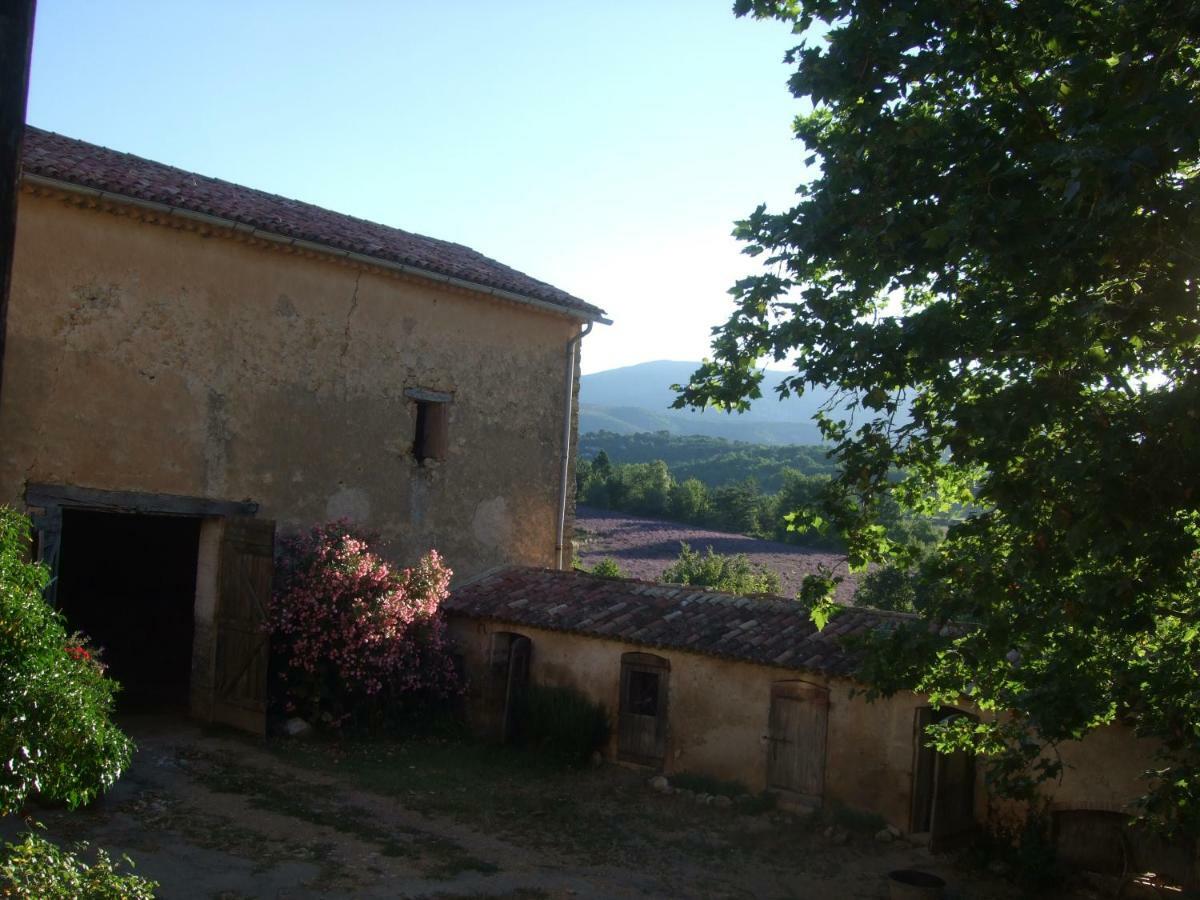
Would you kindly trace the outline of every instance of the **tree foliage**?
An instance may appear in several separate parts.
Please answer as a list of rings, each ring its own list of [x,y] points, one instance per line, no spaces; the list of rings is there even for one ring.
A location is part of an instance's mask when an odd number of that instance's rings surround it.
[[[113,785],[131,759],[132,743],[110,720],[117,685],[105,676],[102,666],[80,637],[68,635],[62,616],[44,600],[42,593],[49,577],[45,566],[29,561],[31,527],[27,517],[7,507],[0,507],[0,814],[17,813],[31,794],[77,806],[88,802]]]
[[[645,463],[660,460],[666,463],[674,477],[680,481],[695,478],[711,488],[752,476],[765,492],[776,492],[782,487],[782,472],[796,471],[809,476],[833,476],[838,466],[828,455],[829,448],[817,445],[767,445],[696,435],[681,436],[662,431],[620,434],[608,430],[580,435],[578,448],[579,458],[592,460],[593,465],[600,463],[601,452],[609,463]]]
[[[72,851],[63,849],[34,832],[26,832],[19,842],[5,844],[0,862],[0,896],[21,896],[43,900],[152,900],[158,883],[135,875],[132,871],[123,871],[120,862],[114,862],[103,849],[92,849],[85,843],[76,844]],[[121,859],[127,869],[132,870],[133,863],[127,856]]]
[[[920,555],[911,542],[889,536],[877,520],[889,496],[918,513],[973,500],[978,504],[924,564],[926,577],[940,582],[921,608],[926,619],[977,624],[958,636],[916,626],[880,639],[869,674],[882,692],[915,686],[940,702],[972,702],[986,710],[1014,712],[980,728],[945,731],[938,739],[987,754],[1013,789],[1054,774],[1039,748],[1121,719],[1164,747],[1145,807],[1159,823],[1200,830],[1200,322],[1197,310],[1200,206],[1200,8],[1193,0],[915,0],[737,0],[737,13],[782,19],[802,38],[787,56],[792,94],[808,103],[794,125],[816,171],[787,211],[755,210],[735,231],[767,268],[734,286],[735,312],[716,333],[713,356],[681,391],[680,403],[740,409],[759,392],[760,360],[790,361],[797,371],[781,391],[836,385],[855,398],[851,411],[820,420],[841,464],[830,515],[845,536],[852,564],[893,560],[906,567]]]
[[[769,473],[773,482],[781,486],[773,493],[763,492],[755,478],[745,477],[711,487],[696,477],[679,480],[665,462],[612,463],[602,449],[594,461],[580,460],[576,466],[577,499],[582,504],[712,528],[717,530],[823,549],[841,550],[844,546],[839,536],[823,525],[831,478],[828,474],[809,475],[777,463]],[[888,535],[897,540],[912,540],[926,547],[938,542],[945,524],[930,517],[910,515],[889,498],[881,506],[880,521]]]
[[[625,572],[621,568],[619,563],[611,557],[604,557],[592,566],[590,574],[605,578],[618,579],[627,577]]]
[[[688,543],[681,543],[678,560],[662,573],[660,580],[665,583],[693,585],[707,587],[733,594],[743,595],[760,593],[779,594],[783,583],[777,573],[765,567],[751,563],[745,554],[732,555],[716,553],[710,546],[704,554],[692,550]]]

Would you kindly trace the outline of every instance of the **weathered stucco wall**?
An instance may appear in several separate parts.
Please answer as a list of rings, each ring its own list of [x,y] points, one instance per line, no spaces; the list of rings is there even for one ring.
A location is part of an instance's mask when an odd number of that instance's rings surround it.
[[[670,661],[667,773],[687,771],[741,782],[755,792],[766,788],[769,718],[772,684],[800,680],[829,687],[829,699],[824,802],[874,812],[902,830],[910,827],[914,763],[914,735],[917,710],[927,704],[924,698],[910,693],[872,703],[851,694],[851,681],[678,651],[654,650],[622,642],[451,616],[451,632],[461,650],[471,686],[469,709],[478,722],[486,722],[490,711],[481,708],[488,676],[492,633],[513,632],[530,638],[532,646],[530,675],[532,683],[571,686],[606,706],[615,724],[622,654],[630,651],[652,652]],[[1121,808],[1142,793],[1136,777],[1144,770],[1149,748],[1119,728],[1099,731],[1082,742],[1061,748],[1070,766],[1061,783],[1048,789],[1062,808]],[[976,791],[976,818],[982,821],[987,815],[987,800],[980,771]],[[616,757],[615,730],[606,756]]]
[[[0,424],[0,501],[19,505],[27,481],[259,502],[261,516],[278,520],[282,530],[344,516],[380,532],[391,555],[406,562],[435,546],[461,577],[502,562],[553,564],[561,441],[565,345],[580,326],[572,320],[472,293],[247,240],[154,223],[25,191],[20,203]],[[423,468],[411,456],[416,406],[403,392],[416,387],[452,393],[448,458]]]
[[[507,631],[525,635],[532,640],[531,679],[534,683],[572,686],[605,705],[614,721],[619,705],[621,654],[632,651],[651,652],[670,660],[668,750],[664,771],[700,773],[741,782],[755,792],[766,788],[769,718],[772,684],[800,680],[830,688],[824,801],[876,812],[899,827],[908,828],[913,751],[912,736],[914,710],[922,703],[915,695],[873,705],[851,695],[848,681],[682,652],[653,650],[617,641],[507,625],[451,616],[451,631],[461,650],[471,686],[472,713],[480,718],[488,715],[478,707],[487,680],[491,633]],[[616,757],[615,729],[606,755]]]

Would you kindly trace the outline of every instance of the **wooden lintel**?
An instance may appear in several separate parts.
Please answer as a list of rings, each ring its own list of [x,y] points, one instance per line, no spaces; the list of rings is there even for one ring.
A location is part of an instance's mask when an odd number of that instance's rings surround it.
[[[453,401],[453,394],[448,392],[437,391],[420,388],[409,388],[404,391],[405,396],[414,400],[439,403],[447,403]]]
[[[82,508],[105,511],[184,516],[252,516],[258,511],[258,504],[250,501],[230,501],[166,494],[125,491],[110,491],[67,485],[29,483],[26,487],[25,502],[30,507],[59,507]]]

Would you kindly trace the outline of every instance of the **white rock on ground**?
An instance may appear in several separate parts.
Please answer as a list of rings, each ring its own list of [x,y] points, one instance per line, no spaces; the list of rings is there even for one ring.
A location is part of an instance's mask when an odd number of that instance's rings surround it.
[[[301,737],[310,734],[313,730],[311,725],[306,721],[298,717],[292,717],[286,721],[284,728],[286,734],[290,737]]]

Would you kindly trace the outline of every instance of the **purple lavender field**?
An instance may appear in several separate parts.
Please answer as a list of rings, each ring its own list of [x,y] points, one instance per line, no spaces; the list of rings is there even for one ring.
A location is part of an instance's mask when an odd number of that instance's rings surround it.
[[[784,596],[793,596],[798,592],[805,575],[815,571],[818,564],[837,567],[836,574],[847,576],[843,557],[837,554],[812,550],[766,540],[708,530],[691,525],[633,516],[610,510],[594,509],[580,506],[576,512],[576,529],[581,532],[578,553],[584,565],[589,567],[606,557],[614,558],[628,576],[648,580],[657,580],[663,571],[677,559],[681,541],[702,552],[711,546],[716,552],[726,554],[745,554],[753,563],[764,566],[778,573],[782,579]],[[855,587],[852,576],[838,586],[837,598],[840,603],[849,604]]]

